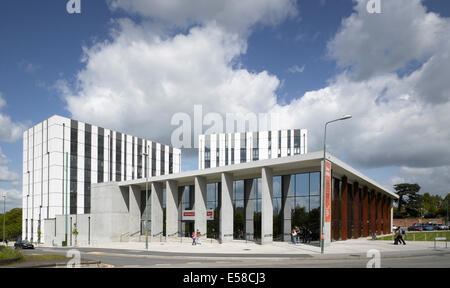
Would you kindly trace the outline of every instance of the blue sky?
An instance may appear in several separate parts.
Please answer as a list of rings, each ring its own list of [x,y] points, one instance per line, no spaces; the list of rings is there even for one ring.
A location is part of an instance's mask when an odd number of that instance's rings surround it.
[[[153,11],[152,6],[147,13],[144,7],[137,7],[138,12],[129,7],[113,8],[111,2],[100,0],[93,1],[81,0],[83,12],[79,15],[66,13],[66,1],[58,0],[35,1],[21,0],[3,0],[0,4],[0,98],[7,104],[0,108],[1,116],[9,117],[11,126],[26,128],[55,114],[71,117],[76,116],[92,123],[118,129],[131,134],[136,131],[138,122],[116,127],[115,122],[101,118],[89,117],[89,112],[74,108],[67,100],[95,100],[95,96],[84,81],[77,82],[78,77],[84,72],[91,76],[100,71],[88,66],[108,48],[127,49],[120,45],[116,45],[126,32],[136,32],[137,28],[144,27],[145,33],[135,33],[143,37],[154,28],[169,27],[167,31],[155,33],[163,39],[172,40],[178,35],[187,35],[196,27],[209,27],[202,20],[216,17],[207,11],[201,15],[194,15],[195,21],[181,24],[173,17],[174,13]],[[394,67],[378,67],[371,72],[370,77],[350,76],[348,82],[341,80],[354,69],[365,66],[364,60],[358,59],[355,49],[355,64],[337,65],[341,61],[347,60],[340,38],[347,39],[353,27],[343,27],[342,22],[355,12],[360,21],[366,21],[367,16],[361,15],[354,1],[288,1],[280,1],[279,11],[283,11],[282,3],[295,3],[296,13],[277,16],[276,23],[267,23],[262,16],[251,23],[243,23],[244,29],[233,30],[226,17],[218,19],[220,33],[237,33],[244,43],[240,52],[234,52],[233,64],[224,63],[233,73],[242,68],[256,79],[263,77],[262,72],[268,72],[268,80],[276,79],[279,83],[273,87],[266,88],[270,97],[275,96],[280,109],[287,109],[308,92],[314,91],[321,95],[321,89],[338,87],[348,89],[343,83],[379,83],[381,76],[396,73],[401,80],[409,81],[407,77],[420,69],[436,53],[442,50],[440,34],[431,48],[424,48],[425,52],[416,54]],[[337,156],[381,183],[389,185],[394,181],[420,181],[426,175],[436,177],[449,167],[441,162],[412,164],[408,161],[416,156],[407,155],[400,157],[385,155],[394,144],[384,139],[369,143],[380,142],[379,146],[369,146],[378,152],[370,153],[370,158],[353,157],[350,152],[343,153],[343,146],[356,147],[339,138],[339,134],[330,134],[330,141],[337,141],[329,147]],[[21,138],[1,136],[0,147],[5,160],[0,163],[11,172],[21,175],[22,147]],[[444,23],[450,16],[450,2],[443,0],[425,0],[411,5],[427,7],[426,13],[435,12]],[[311,132],[310,150],[318,150],[323,119],[300,118],[306,122],[313,121],[308,128],[316,130]],[[5,181],[0,184],[0,189],[21,191],[17,181]],[[183,169],[195,168],[197,163],[195,158],[186,158]],[[120,19],[127,19],[137,27],[131,29],[116,23]],[[148,134],[160,141],[165,141],[159,134],[170,134],[171,130],[167,129],[158,134]],[[445,192],[423,181],[426,188],[441,194]],[[83,63],[83,47],[92,53]],[[382,157],[387,158],[376,165],[366,164]],[[94,43],[105,43],[97,52],[93,50]],[[449,132],[441,127],[435,127],[441,136]],[[70,92],[62,92],[61,83],[65,84]],[[348,133],[341,126],[336,133]],[[111,34],[112,28],[117,29],[119,36]],[[393,90],[397,91],[404,85],[399,83]],[[431,111],[423,117],[435,117]],[[393,41],[386,44],[394,46],[398,44]],[[208,32],[201,31],[205,36],[208,41]],[[389,11],[384,11],[385,17],[389,17]],[[100,87],[106,83],[93,83]],[[337,43],[330,49],[330,42]],[[374,59],[379,63],[386,59]],[[329,117],[341,116],[330,113]],[[225,52],[231,47],[223,47]],[[309,110],[298,112],[307,114]],[[350,134],[342,138],[354,137]],[[148,41],[149,47],[155,44]],[[435,154],[441,151],[436,147]],[[387,38],[394,35],[387,33]]]

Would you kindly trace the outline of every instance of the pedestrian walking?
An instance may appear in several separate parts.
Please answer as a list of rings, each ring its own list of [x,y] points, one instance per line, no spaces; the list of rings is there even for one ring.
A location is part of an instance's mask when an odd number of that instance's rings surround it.
[[[192,232],[192,238],[193,240],[192,245],[196,245],[197,241],[196,243],[196,233],[194,232]]]
[[[394,245],[398,245],[400,242],[400,244],[403,243],[403,245],[406,245],[405,241],[403,240],[402,233],[400,227],[396,229],[395,234],[395,238]]]
[[[196,240],[196,244],[200,244],[201,245],[200,235],[201,237],[201,235],[199,230],[197,228]]]
[[[398,239],[399,231],[397,228],[394,232],[394,245],[398,245]]]
[[[400,243],[403,243],[403,245],[406,245],[406,243],[403,238],[403,234],[402,236],[403,232],[402,229],[398,228],[399,232],[399,239],[398,239]]]
[[[306,235],[306,239],[307,237],[306,241],[309,245],[310,244],[312,236],[312,231],[309,229],[305,229],[307,230]]]
[[[296,230],[294,229],[296,228],[292,229],[291,236],[291,242],[294,244],[296,244],[297,234]]]

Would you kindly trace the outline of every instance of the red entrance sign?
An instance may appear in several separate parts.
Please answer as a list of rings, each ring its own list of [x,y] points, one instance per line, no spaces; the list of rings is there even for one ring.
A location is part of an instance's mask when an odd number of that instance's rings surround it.
[[[182,213],[182,220],[185,221],[191,221],[195,220],[195,211],[193,210],[183,210]],[[206,210],[206,219],[209,220],[214,220],[214,210]]]
[[[330,223],[331,223],[331,173],[331,163],[328,161],[326,161],[325,164],[325,213],[325,222]]]

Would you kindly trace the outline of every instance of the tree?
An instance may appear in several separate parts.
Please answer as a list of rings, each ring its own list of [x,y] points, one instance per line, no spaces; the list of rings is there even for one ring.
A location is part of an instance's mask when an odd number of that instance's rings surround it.
[[[74,235],[75,241],[75,246],[77,246],[77,236],[79,233],[77,229],[77,225],[76,221],[73,225],[73,229],[72,234]]]
[[[421,207],[422,196],[418,194],[421,187],[417,184],[401,183],[403,184],[397,184],[393,186],[400,198],[396,201],[398,205],[394,217],[399,218],[416,217],[420,215],[421,213],[420,209]]]
[[[5,213],[7,214],[6,215],[6,232],[5,232],[7,240],[12,240],[14,241],[21,236],[22,232],[22,209],[20,208],[15,208]],[[3,219],[4,215],[2,214],[1,213],[0,220],[0,237],[3,237]]]

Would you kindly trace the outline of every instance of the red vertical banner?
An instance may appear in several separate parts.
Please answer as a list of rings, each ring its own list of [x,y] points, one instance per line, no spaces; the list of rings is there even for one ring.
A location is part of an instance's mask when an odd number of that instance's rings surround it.
[[[327,223],[331,223],[331,201],[332,199],[331,194],[332,186],[331,188],[332,183],[331,176],[331,162],[327,161],[325,163],[325,211],[324,209],[325,217],[325,222]]]

